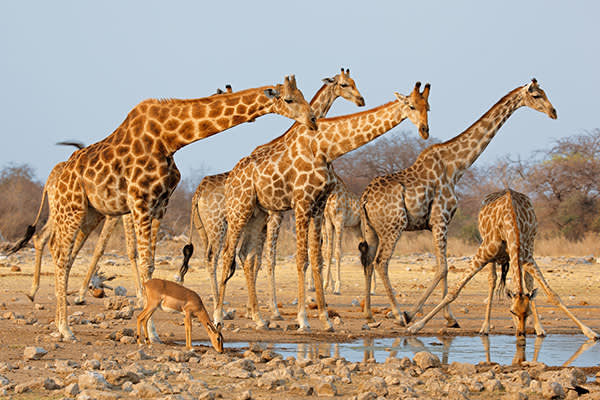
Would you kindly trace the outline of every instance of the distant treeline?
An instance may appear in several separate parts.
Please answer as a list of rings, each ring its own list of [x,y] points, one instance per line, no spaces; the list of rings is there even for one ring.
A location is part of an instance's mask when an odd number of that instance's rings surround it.
[[[516,159],[505,156],[486,166],[469,168],[456,187],[459,198],[459,207],[450,227],[450,235],[471,242],[478,242],[477,215],[481,201],[490,192],[509,187],[527,194],[532,198],[538,218],[540,235],[546,238],[559,237],[572,241],[582,240],[587,233],[600,233],[600,128],[589,132],[557,140],[549,144],[548,148],[535,151],[528,160]],[[413,133],[392,131],[373,142],[335,161],[334,168],[353,192],[360,193],[373,177],[394,172],[410,166],[422,150],[437,140],[431,137],[426,143]],[[36,181],[31,167],[27,165],[7,165],[0,172],[0,235],[10,242],[21,237],[36,215],[44,183]],[[202,176],[196,172],[195,176],[185,177],[172,197],[161,227],[162,232],[176,235],[188,232],[191,198]]]

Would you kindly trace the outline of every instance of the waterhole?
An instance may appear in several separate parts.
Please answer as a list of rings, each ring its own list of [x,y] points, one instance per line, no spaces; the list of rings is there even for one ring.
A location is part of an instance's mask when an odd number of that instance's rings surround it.
[[[532,336],[527,338],[524,346],[518,345],[514,335],[493,335],[488,337],[482,336],[436,337],[407,337],[372,339],[363,339],[346,343],[253,343],[252,346],[275,351],[285,358],[289,356],[313,359],[328,357],[341,357],[352,362],[376,361],[380,363],[391,357],[398,358],[408,357],[412,359],[417,352],[426,351],[436,355],[445,364],[459,362],[476,364],[482,362],[491,362],[503,365],[509,365],[515,361],[538,361],[550,366],[566,366],[589,367],[600,365],[600,345],[595,341],[589,339],[583,335],[551,335],[545,338]],[[228,342],[225,347],[247,349],[251,344],[244,342]]]

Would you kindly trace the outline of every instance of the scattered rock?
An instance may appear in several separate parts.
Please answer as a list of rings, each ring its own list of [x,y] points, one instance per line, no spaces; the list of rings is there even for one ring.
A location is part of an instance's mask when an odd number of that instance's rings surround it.
[[[416,365],[422,369],[433,368],[437,368],[441,366],[441,362],[437,356],[429,352],[425,351],[421,351],[416,353],[413,359]]]
[[[316,393],[318,396],[329,397],[333,397],[337,395],[337,389],[336,387],[333,383],[327,382],[323,383],[320,383],[316,388]]]
[[[78,377],[78,384],[80,389],[95,389],[100,390],[109,388],[109,384],[106,380],[103,375],[97,372],[87,371]]]
[[[38,347],[29,346],[25,348],[24,353],[24,359],[27,360],[38,360],[40,359],[48,353],[44,348]]]

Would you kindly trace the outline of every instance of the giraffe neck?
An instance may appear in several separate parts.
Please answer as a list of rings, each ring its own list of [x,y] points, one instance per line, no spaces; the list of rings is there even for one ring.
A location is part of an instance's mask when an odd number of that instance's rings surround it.
[[[318,148],[313,149],[314,153],[319,152],[324,155],[328,163],[330,163],[341,156],[367,143],[385,133],[402,122],[407,117],[403,106],[397,100],[370,110],[344,116],[319,120],[319,128],[314,142]]]
[[[470,167],[482,153],[508,118],[519,108],[524,105],[522,101],[521,88],[517,88],[506,95],[493,106],[477,121],[463,132],[454,138],[436,147],[442,151],[442,157],[447,167],[446,169],[453,180],[457,181],[462,175],[466,169]]]
[[[141,103],[132,110],[124,123],[126,134],[143,138],[149,136],[161,143],[162,152],[171,155],[181,148],[198,140],[208,137],[242,123],[247,122],[273,111],[275,102],[266,96],[264,91],[274,86],[266,86],[227,94],[197,99],[179,100],[180,99],[160,100],[150,99]]]
[[[324,118],[328,113],[334,102],[338,96],[335,93],[335,85],[331,84],[325,83],[314,96],[311,100],[310,105],[317,119],[318,118]]]

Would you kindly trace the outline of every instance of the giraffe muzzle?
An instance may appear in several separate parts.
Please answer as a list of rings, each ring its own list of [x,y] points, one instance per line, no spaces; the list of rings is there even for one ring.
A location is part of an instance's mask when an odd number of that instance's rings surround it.
[[[420,136],[424,139],[428,139],[429,135],[429,129],[427,126],[421,125],[419,129]]]

